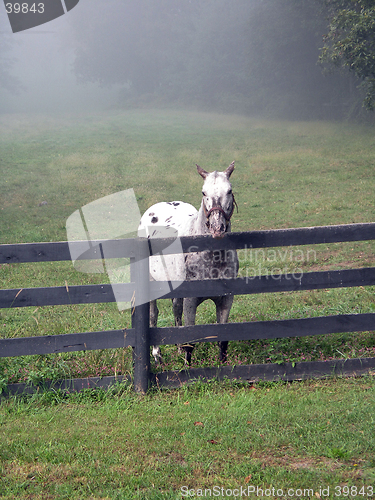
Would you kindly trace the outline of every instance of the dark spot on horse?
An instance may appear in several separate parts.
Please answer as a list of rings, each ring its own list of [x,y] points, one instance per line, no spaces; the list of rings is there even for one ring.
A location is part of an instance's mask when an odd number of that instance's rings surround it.
[[[181,203],[177,202],[173,202],[174,207],[175,206],[177,206]]]
[[[172,218],[172,216],[168,217],[165,221],[166,222],[170,222]]]
[[[172,205],[174,203],[170,202],[165,202],[169,205]]]
[[[147,215],[152,216],[156,215],[153,213],[155,212],[151,212]]]
[[[152,217],[151,222],[151,223],[155,223],[154,224],[158,222],[158,217]]]

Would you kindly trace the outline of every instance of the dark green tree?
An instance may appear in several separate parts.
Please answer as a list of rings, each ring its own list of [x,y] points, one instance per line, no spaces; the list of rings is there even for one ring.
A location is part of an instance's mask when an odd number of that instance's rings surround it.
[[[87,17],[83,8],[71,17],[71,39],[76,54],[74,69],[76,76],[83,81],[97,82],[104,85],[123,85],[122,100],[127,105],[163,103],[191,105],[204,109],[253,114],[266,114],[283,118],[340,118],[345,115],[352,97],[351,79],[340,74],[324,76],[317,62],[323,34],[327,31],[327,7],[330,13],[333,6],[322,6],[322,0],[216,0],[105,0],[90,0],[91,14]]]
[[[249,96],[252,102],[252,111],[290,118],[341,118],[347,112],[343,103],[349,101],[350,85],[348,79],[338,74],[323,75],[321,69],[317,64],[319,49],[322,45],[322,37],[327,27],[326,14],[317,0],[263,0],[257,3],[248,24],[248,32],[246,37]]]
[[[90,0],[92,7],[90,21],[78,13],[72,20],[72,37],[76,54],[74,70],[79,80],[99,82],[104,85],[125,84],[133,97],[148,96],[172,102],[217,104],[223,94],[233,94],[246,89],[246,78],[243,73],[245,61],[243,27],[252,3],[248,0],[204,0],[200,1],[174,0],[158,0],[154,2],[146,0],[107,0],[104,9],[102,0]]]
[[[151,94],[162,90],[166,92],[184,78],[185,68],[189,50],[193,43],[194,33],[191,17],[199,17],[195,12],[198,8],[197,2],[185,2],[185,0],[160,0],[153,2],[142,0],[108,0],[104,5],[102,0],[90,0],[92,7],[90,20],[78,13],[72,21],[72,37],[74,41],[76,56],[74,70],[79,80],[97,82],[103,85],[120,84],[127,85],[135,95]]]
[[[366,109],[374,111],[375,105],[375,0],[325,0],[325,4],[328,10],[330,23],[328,32],[324,38],[324,46],[321,51],[320,62],[329,63],[337,67],[346,68],[361,80],[366,93],[363,103]]]

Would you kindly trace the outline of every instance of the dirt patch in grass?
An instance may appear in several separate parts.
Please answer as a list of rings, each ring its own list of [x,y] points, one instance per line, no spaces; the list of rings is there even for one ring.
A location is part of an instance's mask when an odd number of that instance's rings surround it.
[[[375,266],[375,255],[369,255],[365,257],[362,253],[353,253],[353,259],[349,261],[349,260],[342,261],[335,263],[329,263],[325,264],[321,262],[310,267],[308,269],[309,272],[319,271],[323,271],[341,269],[352,269],[366,267],[371,267]],[[329,260],[329,257],[324,257],[319,260]]]
[[[18,481],[17,482],[32,482],[37,481],[44,484],[64,484],[66,481],[75,476],[74,470],[72,466],[62,464],[54,465],[43,463],[34,462],[28,463],[20,463],[17,461],[3,465],[3,474],[5,478]],[[76,481],[79,478],[75,478]]]
[[[280,449],[273,454],[260,453],[255,450],[252,454],[252,459],[260,463],[262,468],[271,467],[281,467],[293,471],[302,470],[334,472],[340,470],[341,477],[347,479],[357,479],[364,476],[363,466],[367,460],[361,459],[346,461],[342,461],[325,457],[308,457],[294,456],[292,450],[285,450],[285,454],[280,457]]]

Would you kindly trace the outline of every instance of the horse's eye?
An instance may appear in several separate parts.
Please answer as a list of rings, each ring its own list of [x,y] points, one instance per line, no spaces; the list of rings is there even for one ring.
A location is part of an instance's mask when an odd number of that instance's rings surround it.
[[[232,189],[230,189],[227,194],[232,194]]]
[[[205,196],[206,196],[206,194],[203,190],[202,192],[202,195]]]

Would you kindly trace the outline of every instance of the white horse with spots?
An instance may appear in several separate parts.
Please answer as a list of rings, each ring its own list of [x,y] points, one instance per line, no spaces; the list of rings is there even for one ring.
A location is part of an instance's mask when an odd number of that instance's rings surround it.
[[[209,234],[214,238],[221,238],[232,229],[230,221],[234,210],[235,202],[229,179],[234,169],[234,161],[224,172],[215,171],[210,173],[197,166],[197,170],[204,180],[200,210],[198,211],[190,204],[178,201],[157,203],[148,209],[141,218],[138,234],[149,238],[166,237],[164,229],[173,228],[178,236],[204,235]],[[150,273],[152,278],[157,281],[172,281],[235,278],[238,272],[238,260],[236,250],[194,252],[186,254],[173,254],[162,257],[154,256],[150,258]],[[225,296],[176,298],[172,300],[176,326],[182,326],[182,313],[184,313],[185,326],[195,325],[196,309],[200,303],[209,298],[213,300],[216,306],[217,323],[227,323],[233,300],[233,295],[223,295]],[[150,326],[157,327],[158,310],[155,299],[150,304]],[[185,362],[190,364],[194,344],[187,343],[179,347],[185,352]],[[219,342],[220,352],[220,359],[223,363],[227,358],[227,341]],[[160,346],[154,346],[152,351],[156,362],[161,362]]]

